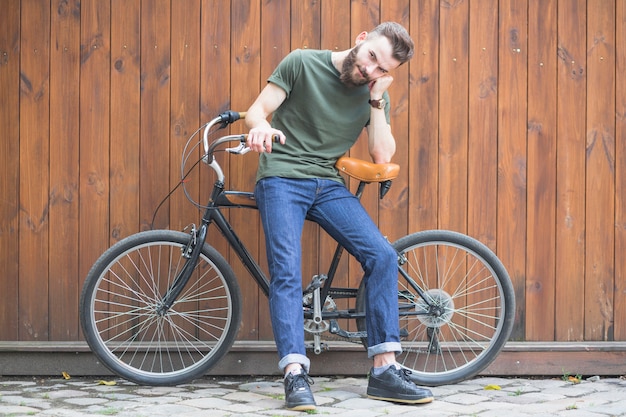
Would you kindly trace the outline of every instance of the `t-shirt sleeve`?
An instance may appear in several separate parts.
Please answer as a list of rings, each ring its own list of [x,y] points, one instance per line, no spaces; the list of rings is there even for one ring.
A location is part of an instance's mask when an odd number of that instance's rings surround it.
[[[283,89],[287,94],[288,97],[301,70],[302,59],[301,54],[301,50],[297,49],[289,53],[279,64],[270,76],[267,81],[275,84]]]

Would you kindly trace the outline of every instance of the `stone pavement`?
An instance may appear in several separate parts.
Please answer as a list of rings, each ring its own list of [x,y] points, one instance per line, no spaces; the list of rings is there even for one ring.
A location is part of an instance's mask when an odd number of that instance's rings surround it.
[[[56,416],[60,417],[103,416],[131,417],[174,416],[179,417],[224,416],[262,417],[304,415],[308,413],[287,411],[284,407],[282,382],[275,377],[225,378],[210,377],[175,387],[156,387],[140,386],[117,379],[100,380],[92,378],[5,378],[0,377],[0,416]],[[548,379],[478,378],[457,384],[432,388],[435,399],[431,404],[408,406],[367,399],[365,395],[367,382],[365,378],[339,377],[314,377],[315,383],[313,387],[318,405],[317,410],[308,414],[367,417],[380,416],[477,416],[481,417],[540,416],[593,417],[626,416],[626,378],[593,378],[574,383],[557,377]]]

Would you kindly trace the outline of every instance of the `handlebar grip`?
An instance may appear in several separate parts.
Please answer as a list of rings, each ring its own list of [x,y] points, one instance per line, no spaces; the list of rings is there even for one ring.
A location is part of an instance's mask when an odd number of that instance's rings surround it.
[[[246,114],[246,112],[237,112],[230,110],[227,111],[222,113],[219,116],[221,123],[221,127],[223,128],[230,124],[234,123],[234,122],[243,118],[245,118]]]

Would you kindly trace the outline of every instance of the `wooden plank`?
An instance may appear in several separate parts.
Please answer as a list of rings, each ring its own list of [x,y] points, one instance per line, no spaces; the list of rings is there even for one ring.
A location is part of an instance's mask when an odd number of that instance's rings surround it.
[[[392,242],[408,233],[408,217],[407,212],[408,186],[409,132],[408,125],[410,98],[409,66],[415,59],[394,70],[392,74],[394,80],[389,90],[391,105],[391,126],[396,144],[396,152],[391,162],[399,164],[401,168],[399,176],[393,180],[392,186],[383,200],[378,199],[378,224],[381,231]],[[385,7],[381,9],[381,21],[394,21],[404,26],[411,35],[410,18],[410,4],[405,1],[396,0],[385,3]],[[371,190],[378,195],[379,185],[370,185]]]
[[[550,340],[554,337],[555,327],[555,248],[556,162],[556,57],[554,53],[557,44],[555,28],[557,21],[557,3],[553,0],[529,0],[528,81],[528,187],[527,238],[526,299],[526,340]]]
[[[2,199],[0,206],[0,264],[3,265],[0,277],[0,340],[17,340],[19,316],[17,303],[19,275],[19,245],[14,244],[19,239],[20,159],[20,112],[20,2],[8,2],[0,16],[0,90],[3,96],[0,114],[0,195]]]
[[[139,173],[140,129],[140,92],[141,84],[140,61],[141,46],[140,31],[140,14],[141,0],[113,0],[111,4],[111,58],[110,63],[111,85],[110,90],[111,104],[110,143],[111,148],[110,161],[110,245],[139,231],[139,193],[140,177]]]
[[[222,0],[201,0],[200,31],[201,36],[200,45],[200,110],[199,114],[200,124],[207,123],[221,112],[231,108],[230,97],[231,74],[230,69],[230,45],[231,27],[230,8],[222,8]],[[209,200],[211,190],[216,179],[214,173],[205,164],[199,165],[200,184],[199,201],[202,205]],[[216,229],[212,227],[209,231],[207,242],[218,250],[225,258],[229,259],[228,245]],[[229,173],[229,159],[225,156],[219,156],[219,161],[225,173]],[[237,275],[240,285],[247,280],[247,273]],[[214,13],[219,9],[221,13]],[[228,211],[225,215],[229,217]],[[242,109],[232,109],[238,111]],[[232,260],[236,259],[235,255]]]
[[[372,1],[370,2],[352,2],[350,6],[350,35],[351,43],[349,47],[354,47],[356,38],[362,31],[370,31],[380,23],[380,2]],[[361,198],[361,203],[365,208],[376,224],[379,218],[378,209],[378,191],[376,185],[368,185],[365,189]],[[364,130],[357,141],[348,152],[350,156],[367,161],[372,161],[368,148],[367,134]],[[357,287],[363,276],[363,270],[359,262],[354,257],[348,256],[348,278],[347,285],[350,287]],[[348,183],[351,190],[355,191],[359,181],[351,178]],[[352,323],[346,323],[345,326],[353,330]],[[345,303],[339,305],[345,308]],[[343,280],[336,280],[338,284]]]
[[[440,113],[439,130],[439,218],[439,228],[448,229],[466,233],[467,189],[467,156],[468,124],[467,114],[468,92],[468,2],[451,2],[445,1],[441,3],[440,24],[440,51],[439,70],[441,79],[440,88],[440,107],[446,110]]]
[[[231,59],[230,63],[232,82],[231,95],[232,107],[236,109],[247,109],[256,97],[257,91],[248,87],[259,85],[268,74],[261,74],[261,68],[262,62],[261,58],[263,46],[261,40],[263,33],[261,18],[261,5],[257,2],[250,2],[242,0],[233,0],[231,10]],[[244,340],[257,340],[259,336],[259,323],[258,319],[259,303],[259,291],[253,280],[241,280],[242,288],[243,306],[242,324],[238,338]],[[230,177],[228,181],[233,190],[251,191],[254,186],[258,157],[257,153],[250,153],[244,156],[231,156],[230,161],[229,173]],[[234,229],[240,231],[242,240],[253,256],[259,257],[259,240],[261,225],[257,214],[252,219],[248,210],[231,210],[230,219]],[[237,276],[246,277],[248,273],[239,262],[233,262],[232,266]],[[236,259],[235,255],[231,255],[231,259]]]
[[[289,0],[272,0],[261,5],[261,48],[260,52],[261,58],[259,92],[267,83],[267,79],[279,63],[292,49],[291,44],[299,45],[299,41],[293,39],[295,30],[294,26],[285,24],[295,12],[291,10]],[[258,291],[258,340],[273,340],[273,334],[270,319],[268,298],[260,291]],[[257,259],[268,277],[267,255],[265,245],[265,236],[259,219],[258,226],[258,246]],[[311,276],[317,272],[315,266],[316,257],[302,257],[302,277],[304,285],[308,285]],[[307,232],[306,225],[302,241],[303,253],[315,253],[317,246],[316,232],[312,241],[308,239],[311,235]],[[250,105],[257,96],[249,98]],[[257,158],[253,167],[256,174]],[[251,184],[250,189],[255,185]]]
[[[527,60],[527,0],[514,0],[499,3],[499,73],[498,92],[499,96],[498,139],[498,178],[497,253],[508,270],[514,285],[517,304],[516,320],[512,335],[512,339],[523,339],[525,331],[525,310],[526,222],[526,104],[527,74],[526,70]]]
[[[435,0],[411,2],[410,25],[414,42],[416,46],[415,57],[410,65],[410,78],[412,82],[410,92],[409,115],[409,138],[408,173],[409,177],[408,228],[411,232],[437,228],[437,199],[439,150],[438,146],[439,124],[439,73],[438,69],[439,55],[439,2]]]
[[[327,49],[333,51],[342,51],[350,48],[354,40],[351,36],[350,31],[350,25],[346,23],[346,17],[350,15],[350,3],[339,0],[335,0],[327,2],[321,2],[320,11],[321,29],[319,35],[319,41],[321,49]],[[316,226],[316,230],[320,230],[319,234],[319,238],[317,266],[318,268],[316,272],[325,274],[328,272],[337,244],[328,234]],[[342,258],[336,271],[335,278],[333,282],[336,287],[347,287],[350,283],[351,278],[353,284],[356,279],[361,279],[362,273],[358,277],[352,278],[349,274],[349,258],[346,253]],[[344,329],[352,329],[347,321],[343,320],[338,323]],[[348,303],[344,300],[340,300],[337,304],[339,308],[344,308],[348,307]],[[309,231],[313,226],[307,225]],[[349,185],[348,180],[345,184]],[[305,228],[305,232],[309,233]]]
[[[586,377],[596,375],[611,377],[618,377],[626,373],[626,347],[623,342],[589,342],[573,343],[527,342],[509,342],[491,365],[478,375],[487,376],[518,377],[522,376],[561,377],[565,372],[580,373]],[[85,342],[0,342],[0,359],[4,361],[3,376],[57,375],[67,369],[73,376],[94,376],[111,375],[89,350]],[[236,341],[226,356],[208,371],[207,375],[219,376],[230,375],[280,375],[275,363],[276,349],[272,342]],[[331,341],[327,353],[311,356],[312,366],[316,376],[345,376],[356,375],[362,377],[371,366],[371,360],[364,355],[363,347],[353,343]]]
[[[48,299],[49,277],[48,273],[49,211],[50,207],[48,166],[49,160],[49,98],[50,20],[50,4],[25,2],[21,6],[21,76],[20,117],[20,206],[19,261],[19,340],[47,340],[49,319],[48,314]]]
[[[273,53],[269,54],[270,63],[262,69],[262,75],[267,71],[271,72],[284,56],[292,50],[299,49],[319,49],[321,25],[321,2],[313,2],[303,1],[291,3],[291,22],[290,45],[279,44],[275,49],[283,48],[282,52],[283,56]],[[303,230],[302,253],[307,255],[302,258],[302,274],[303,286],[308,285],[311,281],[312,276],[326,272],[320,269],[319,255],[320,251],[320,227],[312,222],[306,222]],[[260,257],[265,262],[266,256],[264,245],[262,244]],[[260,308],[263,309],[264,305],[263,300],[260,300]],[[265,79],[262,79],[261,89],[265,83]]]
[[[95,261],[109,247],[109,217],[110,103],[110,33],[111,11],[109,2],[90,2],[81,4],[81,27],[80,110],[80,146],[79,150],[80,168],[79,244],[81,249],[79,259],[79,279],[82,281]]]
[[[200,0],[186,0],[172,8],[171,71],[170,140],[170,189],[174,188],[181,180],[181,155],[189,137],[199,126],[200,78],[201,80],[200,61]],[[170,206],[170,228],[174,230],[182,230],[192,223],[198,223],[199,215],[197,208],[188,201],[180,191],[171,197]],[[199,170],[197,167],[186,181],[189,186],[187,190],[196,202],[199,198]],[[190,158],[187,168],[191,167],[201,155],[197,149],[194,156]]]
[[[616,220],[615,253],[619,254],[615,260],[614,340],[626,340],[626,297],[622,296],[626,293],[626,257],[620,255],[626,251],[626,178],[624,171],[626,164],[626,81],[623,76],[617,76],[616,81],[616,189]],[[626,54],[623,47],[626,43],[626,2],[622,0],[616,2],[616,74],[626,74]]]
[[[572,117],[572,115],[584,115],[586,111],[585,99],[586,91],[586,32],[580,29],[586,26],[586,0],[560,0],[558,6],[558,69],[557,80],[558,84],[557,119],[557,161],[556,241],[555,338],[561,341],[584,340],[584,311],[579,300],[584,300],[585,258],[585,152],[586,141],[584,117]]]
[[[587,4],[587,75],[588,85],[593,87],[587,89],[586,202],[586,248],[585,281],[585,340],[613,340],[614,255],[615,201],[615,23],[615,6],[610,2]]]
[[[469,36],[471,40],[469,47],[468,117],[470,121],[468,129],[468,180],[467,233],[489,246],[492,250],[496,250],[497,177],[497,143],[498,93],[497,89],[498,75],[498,2],[494,0],[480,2],[469,2]]]
[[[140,181],[139,196],[141,229],[168,228],[170,207],[167,202],[161,208],[153,224],[153,213],[169,190],[169,160],[170,150],[169,143],[170,121],[169,117],[171,80],[170,75],[170,48],[171,44],[170,23],[170,0],[160,0],[156,1],[141,1],[141,105],[140,144]]]
[[[80,4],[79,0],[67,1],[56,0],[52,2],[51,13],[50,88],[50,159],[55,162],[50,164],[50,234],[58,244],[53,243],[49,246],[50,300],[50,340],[76,340],[79,336],[78,303],[79,293],[78,265],[79,239],[79,195],[78,191],[79,165],[79,123],[80,33]]]
[[[320,49],[321,27],[321,9],[322,5],[321,2],[311,1],[302,1],[300,2],[292,2],[291,7],[291,14],[290,18],[291,24],[291,43],[290,48],[291,50],[299,48],[306,49]]]

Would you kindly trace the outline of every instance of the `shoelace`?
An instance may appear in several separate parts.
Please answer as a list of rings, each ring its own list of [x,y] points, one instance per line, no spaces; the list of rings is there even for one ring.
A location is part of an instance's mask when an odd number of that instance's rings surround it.
[[[397,370],[401,378],[405,382],[409,383],[413,385],[414,384],[410,376],[412,373],[412,371],[408,369],[405,368],[401,368]]]
[[[288,383],[287,387],[288,391],[294,391],[302,388],[306,388],[306,384],[311,385],[315,384],[312,378],[310,378],[306,372],[302,371],[300,374],[292,375],[293,377]]]

